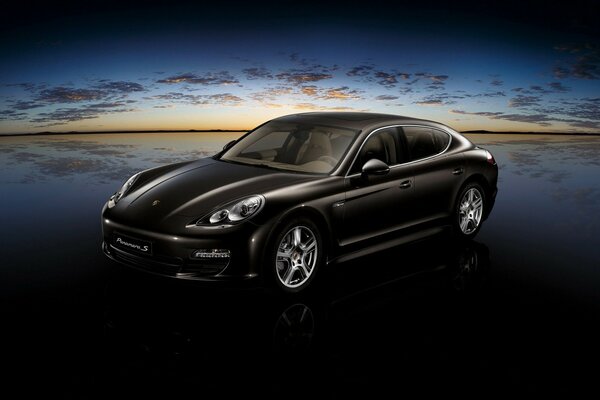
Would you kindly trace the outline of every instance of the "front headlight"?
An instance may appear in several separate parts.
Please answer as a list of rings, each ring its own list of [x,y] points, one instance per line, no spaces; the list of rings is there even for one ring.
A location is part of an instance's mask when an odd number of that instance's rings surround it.
[[[122,186],[119,191],[117,191],[114,195],[110,197],[108,204],[108,208],[111,208],[115,206],[122,197],[126,195],[129,190],[133,185],[139,176],[141,172],[138,172],[127,180]]]
[[[263,206],[265,201],[263,196],[259,195],[254,195],[242,199],[224,206],[216,211],[197,221],[196,225],[225,224],[237,223],[249,218],[257,213]]]

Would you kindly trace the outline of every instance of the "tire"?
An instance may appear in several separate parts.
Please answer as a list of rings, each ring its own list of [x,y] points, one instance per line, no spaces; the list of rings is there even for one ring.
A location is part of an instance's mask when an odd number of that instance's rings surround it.
[[[271,245],[270,254],[266,265],[268,278],[279,291],[288,294],[294,294],[306,291],[313,283],[324,259],[324,248],[321,234],[317,226],[310,220],[306,218],[296,218],[282,225],[278,230]]]
[[[475,237],[479,231],[483,221],[484,213],[487,204],[484,190],[478,183],[472,182],[466,185],[460,192],[457,198],[453,214],[453,229],[456,235],[461,238],[470,239]]]

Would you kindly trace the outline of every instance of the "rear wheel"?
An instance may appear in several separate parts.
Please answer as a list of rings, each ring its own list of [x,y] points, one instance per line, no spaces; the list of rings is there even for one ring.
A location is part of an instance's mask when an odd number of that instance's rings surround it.
[[[277,287],[287,293],[298,293],[308,288],[315,277],[324,257],[322,239],[318,228],[311,220],[304,218],[298,218],[286,224],[279,230],[275,238],[270,261],[271,277]]]
[[[478,232],[481,227],[483,217],[485,202],[485,195],[484,191],[480,185],[474,182],[466,185],[462,190],[457,198],[457,202],[455,206],[454,217],[454,229],[458,236],[466,238],[473,238]]]

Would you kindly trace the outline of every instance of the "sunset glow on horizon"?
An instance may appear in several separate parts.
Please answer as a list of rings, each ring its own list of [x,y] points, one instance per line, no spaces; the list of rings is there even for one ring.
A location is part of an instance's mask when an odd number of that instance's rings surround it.
[[[242,7],[234,16],[215,15],[207,11],[165,18],[162,10],[150,8],[141,13],[137,8],[121,14],[101,12],[87,14],[85,27],[62,15],[47,21],[5,27],[0,46],[5,57],[0,76],[0,134],[58,131],[250,129],[267,120],[285,114],[313,111],[363,111],[395,114],[440,121],[460,131],[471,130],[554,132],[600,132],[600,46],[587,31],[542,30],[540,26],[493,17],[474,23],[466,12],[445,9],[425,19],[425,8],[402,9],[407,18],[403,24],[388,16],[363,19],[361,13],[342,14],[336,19],[287,17],[256,11],[247,15]],[[452,12],[453,19],[443,18],[444,11]],[[293,15],[290,7],[280,13]]]

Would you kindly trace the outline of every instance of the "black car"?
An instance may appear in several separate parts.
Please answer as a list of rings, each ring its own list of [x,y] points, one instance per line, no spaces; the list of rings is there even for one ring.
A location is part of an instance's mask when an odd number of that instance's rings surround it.
[[[384,114],[319,112],[290,115],[271,120],[226,145],[221,152],[212,157],[154,168],[135,174],[109,200],[102,210],[103,250],[110,258],[144,270],[171,277],[210,281],[246,281],[259,277],[286,292],[299,292],[309,287],[322,267],[432,235],[450,226],[459,237],[474,238],[491,210],[496,196],[498,168],[491,153],[477,146],[447,126],[430,121]]]

